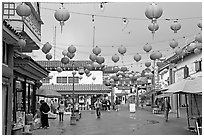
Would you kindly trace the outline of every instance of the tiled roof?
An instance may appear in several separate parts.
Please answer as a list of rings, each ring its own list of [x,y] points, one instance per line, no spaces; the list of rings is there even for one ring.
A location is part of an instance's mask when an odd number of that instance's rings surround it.
[[[8,24],[6,20],[3,20],[3,25],[5,26],[16,35],[19,37],[22,37],[22,35],[18,32],[9,24]]]
[[[88,64],[92,64],[92,61],[84,60],[86,61],[71,61],[67,64],[66,65],[60,62],[62,61],[59,60],[55,60],[51,61],[36,61],[37,63],[44,67],[50,67],[54,68],[61,67],[68,67],[72,68],[74,64],[74,67],[84,67],[88,65]]]
[[[93,92],[91,93],[97,92],[95,93],[102,92],[100,93],[105,92],[111,92],[111,90],[113,90],[108,87],[102,84],[75,84],[74,87],[75,92]],[[63,85],[55,84],[51,84],[47,85],[42,85],[41,88],[44,89],[51,89],[57,91],[61,93],[66,92],[71,92],[72,94],[73,89],[73,85],[71,84],[61,84]]]

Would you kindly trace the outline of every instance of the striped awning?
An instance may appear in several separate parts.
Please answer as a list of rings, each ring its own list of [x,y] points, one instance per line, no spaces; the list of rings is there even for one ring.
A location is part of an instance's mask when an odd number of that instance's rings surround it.
[[[102,84],[75,84],[74,86],[74,90],[75,94],[99,94],[108,93],[112,91],[110,90],[113,90],[108,87]],[[51,89],[56,91],[62,94],[72,94],[73,92],[73,85],[71,84],[51,84],[47,85],[42,85],[42,87],[40,88],[47,89]]]

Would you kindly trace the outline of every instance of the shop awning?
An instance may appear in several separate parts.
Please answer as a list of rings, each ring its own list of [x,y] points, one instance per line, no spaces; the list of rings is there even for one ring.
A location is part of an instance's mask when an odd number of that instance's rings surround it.
[[[161,98],[170,97],[172,95],[168,94],[159,94],[161,95],[157,95],[156,98]]]
[[[61,97],[61,94],[56,91],[49,89],[43,89],[41,88],[36,91],[36,96],[51,97],[49,98],[54,97]]]

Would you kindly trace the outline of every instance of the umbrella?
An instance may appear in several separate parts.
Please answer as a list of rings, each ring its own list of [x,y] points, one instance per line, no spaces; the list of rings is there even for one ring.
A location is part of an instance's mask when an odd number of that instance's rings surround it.
[[[48,89],[38,89],[36,92],[36,96],[50,97],[61,97],[61,94],[54,90]]]
[[[201,93],[202,91],[202,77],[198,77],[194,78],[190,78],[184,79],[180,81],[170,85],[167,88],[169,89],[164,93],[185,93],[183,94],[188,93]]]

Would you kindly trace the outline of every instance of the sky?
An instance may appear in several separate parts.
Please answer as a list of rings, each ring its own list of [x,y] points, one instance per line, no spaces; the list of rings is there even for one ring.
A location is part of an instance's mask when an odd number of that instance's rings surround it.
[[[105,58],[105,65],[110,66],[126,66],[131,70],[140,71],[146,68],[144,64],[147,62],[151,61],[149,57],[152,51],[160,51],[165,59],[173,54],[174,50],[170,48],[169,43],[172,39],[176,39],[179,43],[179,47],[184,47],[185,44],[193,40],[195,35],[201,32],[197,25],[197,23],[202,19],[202,2],[154,2],[163,9],[163,14],[157,21],[159,28],[155,33],[153,38],[151,31],[148,30],[148,25],[152,22],[145,15],[145,9],[153,2],[112,2],[105,4],[105,5],[102,11],[100,7],[100,3],[89,3],[85,2],[83,3],[79,2],[75,3],[71,2],[64,2],[63,6],[70,12],[70,18],[65,23],[61,33],[59,22],[54,18],[54,14],[62,5],[58,2],[51,1],[53,2],[41,2],[41,18],[44,23],[41,28],[42,33],[40,47],[47,42],[53,45],[51,52],[54,60],[54,38],[56,41],[55,56],[55,60],[60,60],[63,56],[62,51],[67,49],[70,45],[74,45],[77,50],[75,54],[74,60],[89,60],[89,56],[92,52],[93,46],[97,46],[101,48],[101,56]],[[46,55],[40,50],[32,52],[31,57],[35,60],[46,60]],[[181,25],[181,29],[175,34],[170,28],[173,23],[173,19],[178,19],[178,21]],[[152,49],[148,55],[143,49],[143,46],[147,43],[151,45]],[[122,44],[127,50],[124,56],[120,55],[118,49]],[[120,59],[116,64],[110,58],[115,54],[119,54]],[[134,61],[133,57],[138,52],[143,58],[138,62]],[[56,25],[56,40],[54,37],[54,28]],[[124,25],[123,18],[127,18],[127,24]],[[92,15],[94,15],[94,25],[92,22]],[[95,26],[95,36],[93,33],[93,26]],[[164,20],[168,18],[172,19],[170,21]]]

